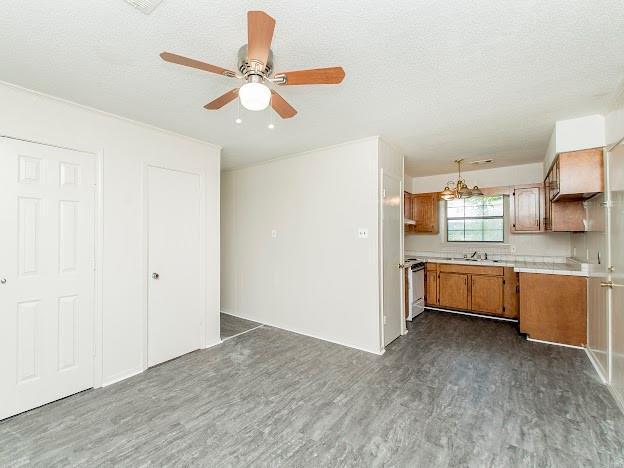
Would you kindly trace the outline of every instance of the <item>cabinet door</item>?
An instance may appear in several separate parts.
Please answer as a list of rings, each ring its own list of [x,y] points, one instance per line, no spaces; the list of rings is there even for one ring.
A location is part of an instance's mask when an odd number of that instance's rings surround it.
[[[413,195],[405,190],[403,197],[404,207],[404,218],[408,219],[413,220],[413,206],[412,199]],[[404,232],[413,232],[415,227],[411,224],[404,224]]]
[[[516,187],[513,193],[513,208],[514,212],[512,228],[513,232],[540,232],[540,191],[539,187]]]
[[[426,292],[425,290],[426,298],[426,304],[431,305],[438,305],[438,299],[437,276],[437,269],[428,269],[426,272]]]
[[[412,198],[412,210],[415,222],[414,231],[422,233],[438,233],[438,193],[424,193],[422,194],[414,194]]]
[[[550,196],[551,200],[556,198],[560,192],[560,182],[561,178],[560,169],[560,159],[558,156],[552,169],[552,179],[551,192]]]
[[[484,312],[495,314],[503,314],[503,277],[491,276],[485,276],[473,275],[471,281],[471,310],[475,311]]]
[[[413,195],[408,192],[404,192],[404,218],[411,219],[413,219],[412,206],[412,196]]]
[[[552,212],[552,202],[550,198],[552,179],[551,173],[550,171],[544,183],[544,217],[543,221],[544,225],[544,230],[548,231],[552,230],[552,218],[551,220]]]
[[[438,276],[439,284],[439,305],[445,307],[456,309],[468,309],[468,275],[466,274],[440,272]]]

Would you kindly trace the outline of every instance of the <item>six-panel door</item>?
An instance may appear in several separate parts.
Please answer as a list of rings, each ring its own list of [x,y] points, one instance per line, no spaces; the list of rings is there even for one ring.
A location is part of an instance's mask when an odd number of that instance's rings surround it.
[[[94,155],[0,137],[0,279],[0,418],[7,417],[89,388],[93,386],[94,244]]]

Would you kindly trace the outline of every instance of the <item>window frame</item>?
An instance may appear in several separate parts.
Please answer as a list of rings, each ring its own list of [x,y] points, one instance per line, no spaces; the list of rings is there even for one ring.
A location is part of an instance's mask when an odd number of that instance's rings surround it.
[[[503,194],[498,194],[496,195],[482,195],[478,197],[487,196],[500,197],[501,201],[502,212],[502,216],[477,216],[453,217],[449,218],[448,213],[448,207],[449,201],[445,201],[445,242],[454,244],[465,243],[472,244],[476,243],[483,244],[504,244],[506,235],[505,230],[506,223],[505,198]],[[488,219],[502,219],[502,226],[501,230],[502,236],[502,240],[449,240],[449,220],[485,220]],[[465,228],[464,233],[465,235]]]

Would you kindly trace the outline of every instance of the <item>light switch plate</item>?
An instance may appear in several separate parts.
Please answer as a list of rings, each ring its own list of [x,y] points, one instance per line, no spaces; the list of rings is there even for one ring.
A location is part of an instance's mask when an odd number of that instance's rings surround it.
[[[276,229],[273,229],[271,232],[271,236],[274,240],[275,238],[276,240],[278,233]]]
[[[368,229],[366,228],[359,228],[358,231],[358,236],[360,239],[364,239],[368,238]]]

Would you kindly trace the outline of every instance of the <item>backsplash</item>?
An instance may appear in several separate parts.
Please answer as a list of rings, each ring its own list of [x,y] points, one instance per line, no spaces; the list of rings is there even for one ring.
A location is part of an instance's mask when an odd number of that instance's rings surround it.
[[[489,260],[495,260],[519,262],[542,263],[567,263],[569,257],[561,256],[518,255],[509,253],[510,246],[502,246],[483,248],[481,245],[479,249],[472,248],[452,246],[453,247],[443,247],[435,251],[425,251],[405,250],[405,256],[436,258],[451,257],[453,258],[470,257],[476,250],[481,257],[486,253]]]

